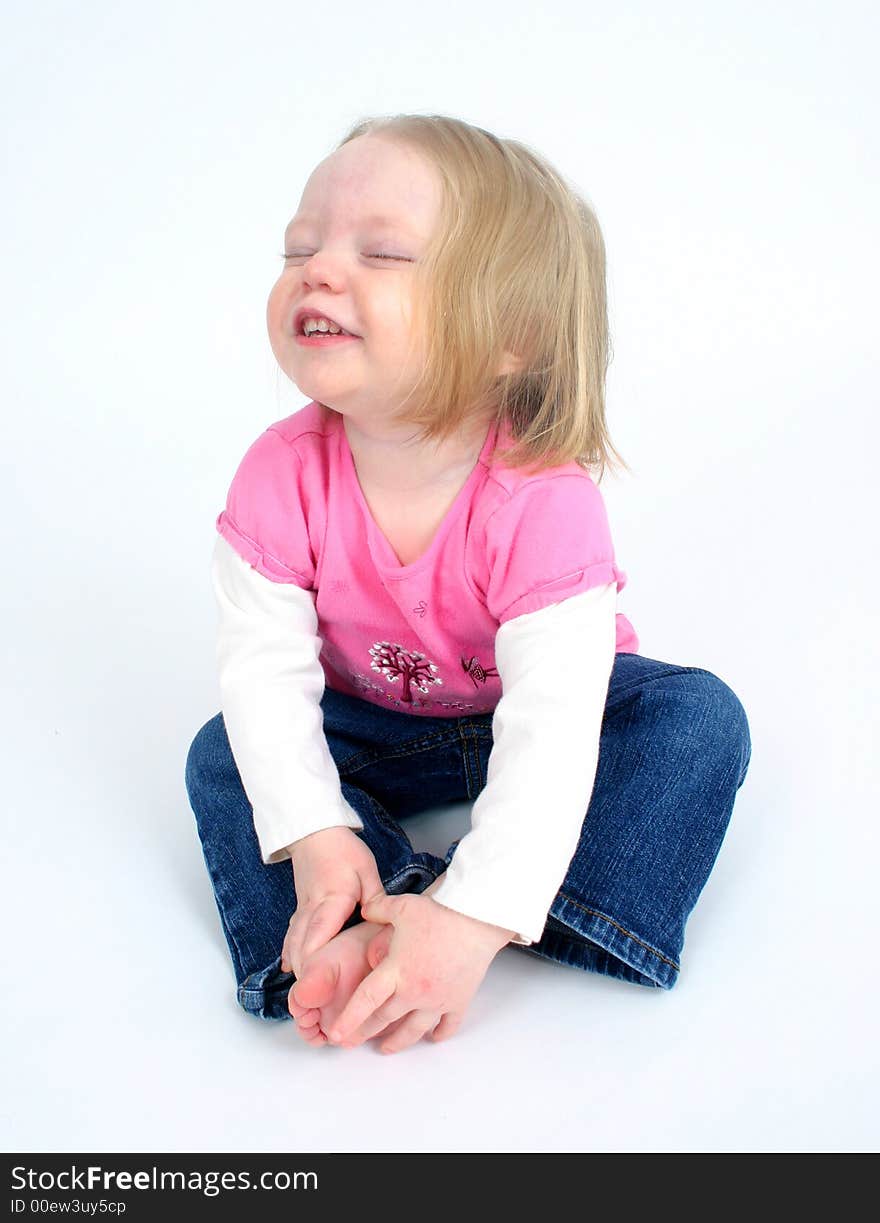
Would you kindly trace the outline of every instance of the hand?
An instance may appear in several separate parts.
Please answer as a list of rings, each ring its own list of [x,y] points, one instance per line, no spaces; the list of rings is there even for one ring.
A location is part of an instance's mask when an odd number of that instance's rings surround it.
[[[336,936],[359,903],[383,889],[374,856],[362,839],[347,826],[335,826],[311,834],[294,843],[291,852],[297,907],[291,918],[282,948],[281,969],[299,976],[306,958]]]
[[[327,1034],[331,1042],[357,1045],[382,1031],[384,1038],[381,1052],[395,1052],[417,1042],[430,1031],[435,1042],[454,1035],[494,956],[510,938],[512,933],[451,910],[425,895],[388,896],[382,893],[361,907],[364,920],[392,924],[395,928],[384,958],[359,985]],[[388,1034],[383,1030],[400,1019],[400,1023]]]

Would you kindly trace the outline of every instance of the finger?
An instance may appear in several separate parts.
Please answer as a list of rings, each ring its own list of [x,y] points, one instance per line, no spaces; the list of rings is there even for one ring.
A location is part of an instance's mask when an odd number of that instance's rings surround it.
[[[434,1030],[431,1036],[432,1041],[439,1042],[445,1040],[455,1034],[462,1022],[463,1016],[452,1012],[447,1012],[442,1018],[440,1022]]]
[[[390,922],[400,915],[406,900],[405,896],[393,895],[389,896],[383,892],[362,903],[361,912],[364,920],[385,923]]]
[[[413,1012],[407,1012],[407,1014],[401,1017],[383,1029],[373,1034],[369,1039],[390,1037],[406,1021],[407,1016]]]
[[[367,945],[365,953],[368,962],[371,968],[376,968],[387,955],[395,930],[393,925],[387,924],[373,937]]]
[[[374,861],[371,866],[364,871],[360,871],[359,874],[361,885],[361,898],[371,898],[375,895],[385,895],[385,890]]]
[[[341,1041],[346,1039],[353,1033],[380,1007],[387,1003],[394,994],[396,982],[394,973],[386,971],[383,965],[366,976],[357,988],[327,1034],[332,1041]]]
[[[290,972],[298,976],[302,967],[302,943],[310,917],[309,911],[302,906],[294,912],[290,919],[283,943],[281,965],[282,971]]]
[[[399,1001],[395,999],[381,1007],[361,1025],[349,1039],[362,1043],[384,1033],[386,1029],[400,1022],[412,1013],[412,1004]]]
[[[384,1039],[380,1046],[380,1051],[384,1054],[397,1052],[414,1044],[421,1040],[424,1035],[436,1027],[441,1017],[441,1012],[412,1011],[397,1030],[389,1037]]]
[[[281,972],[290,973],[294,971],[293,966],[295,958],[294,954],[295,948],[295,933],[293,925],[289,924],[283,941],[281,955]],[[289,923],[293,923],[297,913],[293,913]]]
[[[340,931],[345,921],[354,909],[354,903],[348,898],[329,899],[320,902],[310,917],[300,950],[301,960],[305,960],[312,953],[322,947]]]

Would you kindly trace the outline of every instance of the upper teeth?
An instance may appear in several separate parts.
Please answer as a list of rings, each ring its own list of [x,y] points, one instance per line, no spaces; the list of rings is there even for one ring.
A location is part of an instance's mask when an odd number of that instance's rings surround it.
[[[323,318],[306,318],[303,323],[303,332],[307,335],[315,331],[329,332],[335,334],[339,334],[342,330],[339,326]]]

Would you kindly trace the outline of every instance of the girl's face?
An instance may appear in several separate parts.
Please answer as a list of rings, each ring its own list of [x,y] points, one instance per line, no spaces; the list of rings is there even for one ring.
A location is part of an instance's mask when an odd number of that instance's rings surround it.
[[[411,329],[414,266],[438,222],[442,190],[438,172],[418,153],[388,139],[367,134],[347,143],[318,165],[310,177],[284,239],[285,265],[267,300],[267,325],[272,349],[280,367],[304,394],[359,422],[377,422],[398,408],[417,381],[422,365],[423,345]],[[304,308],[329,317],[357,338],[313,347],[302,342],[296,315]]]

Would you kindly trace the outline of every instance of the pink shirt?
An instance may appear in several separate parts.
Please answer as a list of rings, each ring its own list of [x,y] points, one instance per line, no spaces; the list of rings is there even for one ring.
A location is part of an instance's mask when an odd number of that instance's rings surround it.
[[[247,450],[232,480],[225,507],[216,520],[217,530],[244,560],[273,582],[294,584],[313,591],[322,645],[320,661],[328,688],[415,715],[458,717],[492,712],[502,695],[495,659],[495,637],[500,624],[612,581],[621,592],[628,578],[617,566],[602,494],[590,475],[574,461],[533,475],[487,459],[496,441],[497,425],[490,425],[479,459],[441,523],[425,555],[403,566],[374,520],[360,486],[341,415],[313,401],[294,414],[269,426]],[[627,617],[616,613],[616,652],[638,652],[639,640]],[[503,425],[502,443],[512,440]]]

